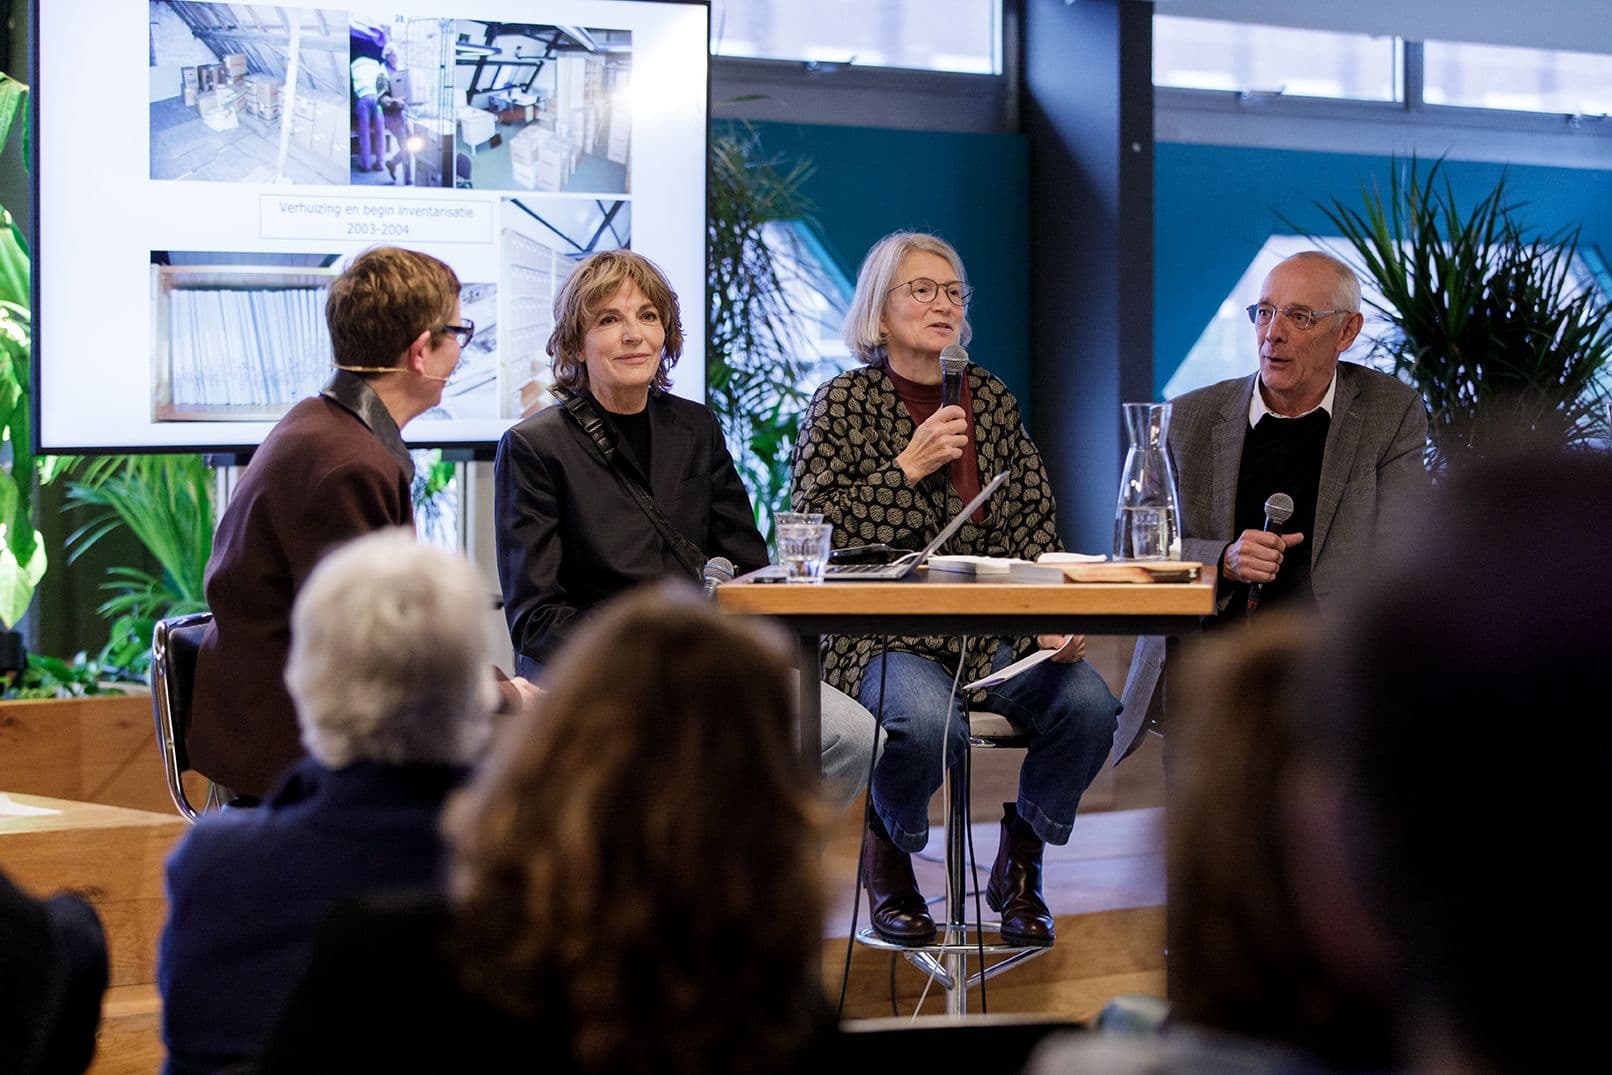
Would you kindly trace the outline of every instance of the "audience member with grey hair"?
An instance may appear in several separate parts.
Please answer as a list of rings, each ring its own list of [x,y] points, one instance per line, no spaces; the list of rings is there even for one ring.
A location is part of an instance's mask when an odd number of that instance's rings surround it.
[[[411,532],[397,528],[365,536],[333,552],[315,569],[299,595],[291,617],[293,637],[285,676],[308,752],[258,810],[227,810],[203,817],[167,863],[170,919],[161,942],[159,976],[170,1073],[213,1072],[252,1058],[309,947],[317,924],[331,908],[365,891],[434,884],[441,852],[436,823],[441,806],[486,743],[497,694],[490,671],[492,648],[485,616],[489,595],[461,556],[417,543]]]
[[[409,532],[395,529],[349,546],[339,571],[315,571],[291,618],[293,637],[285,678],[298,710],[303,745],[325,768],[336,769],[362,760],[398,765],[413,762],[467,763],[483,748],[488,732],[487,714],[498,700],[489,670],[491,641],[485,623],[490,596],[468,561],[417,543]]]

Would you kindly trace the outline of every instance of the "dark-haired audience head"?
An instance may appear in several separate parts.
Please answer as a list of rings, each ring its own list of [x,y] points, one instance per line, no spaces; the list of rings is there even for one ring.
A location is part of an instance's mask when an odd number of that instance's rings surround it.
[[[460,282],[451,267],[431,255],[396,247],[374,247],[357,256],[328,289],[325,310],[336,366],[394,368],[407,350],[426,333],[431,347],[440,347],[446,336],[445,327],[458,321]]]
[[[1281,789],[1296,750],[1297,724],[1291,694],[1315,633],[1315,624],[1301,614],[1276,610],[1257,617],[1248,631],[1221,632],[1205,640],[1180,675],[1183,703],[1171,721],[1172,774],[1167,827],[1168,837],[1170,992],[1172,1021],[1276,1043],[1337,1070],[1389,1070],[1395,1061],[1393,1021],[1383,992],[1340,979],[1325,963],[1305,933],[1295,901],[1279,824]]]
[[[313,571],[298,596],[292,612],[292,642],[284,678],[298,713],[304,746],[326,768],[340,768],[357,762],[470,764],[486,746],[497,693],[492,679],[486,588],[464,557],[418,542],[411,530],[387,529],[357,539],[330,553]]]
[[[503,731],[476,782],[449,808],[446,825],[461,974],[467,986],[515,1015],[555,1014],[569,1030],[573,1060],[584,1070],[698,1072],[774,1069],[809,1037],[821,936],[816,803],[795,747],[789,650],[781,638],[758,622],[721,616],[689,586],[668,583],[628,593],[605,608],[569,642],[550,669],[543,698]]]
[[[678,297],[665,273],[651,260],[626,248],[595,253],[580,263],[564,281],[554,300],[554,328],[546,345],[556,385],[575,392],[588,388],[589,378],[585,342],[599,315],[626,288],[635,288],[654,309],[665,332],[662,353],[650,387],[663,392],[670,388],[670,373],[682,352],[683,338]]]
[[[1612,577],[1604,562],[1612,537],[1612,455],[1583,453],[1490,461],[1449,478],[1412,552],[1356,605],[1324,640],[1306,688],[1309,751],[1289,799],[1292,844],[1311,927],[1337,966],[1401,982],[1409,1042],[1428,1069],[1508,1072],[1572,1070],[1600,1051],[1601,993],[1581,982],[1605,953],[1603,918],[1612,896],[1602,858],[1608,836],[1602,787],[1612,739],[1605,716],[1607,654],[1612,653]]]

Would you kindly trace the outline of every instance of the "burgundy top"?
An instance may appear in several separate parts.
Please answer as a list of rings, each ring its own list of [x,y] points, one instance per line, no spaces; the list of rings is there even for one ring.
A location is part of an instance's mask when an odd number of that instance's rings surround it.
[[[949,483],[966,504],[980,492],[981,486],[975,439],[975,426],[971,392],[966,375],[963,379],[959,404],[965,413],[967,442],[962,456],[950,464]],[[941,408],[942,384],[921,384],[898,375],[886,362],[885,371],[916,425],[920,425]],[[987,514],[983,504],[970,516],[975,523],[983,523]]]

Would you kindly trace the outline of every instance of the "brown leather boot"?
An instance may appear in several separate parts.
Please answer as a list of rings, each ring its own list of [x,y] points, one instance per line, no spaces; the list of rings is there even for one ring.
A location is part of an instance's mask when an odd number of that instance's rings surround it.
[[[936,927],[916,882],[910,855],[900,850],[891,842],[879,820],[870,814],[861,849],[864,878],[868,894],[871,924],[878,935],[890,943],[906,947],[924,945],[933,941]]]
[[[986,892],[988,905],[1001,915],[1001,936],[1007,943],[1039,947],[1051,946],[1055,938],[1054,920],[1042,896],[1042,863],[1044,843],[1032,833],[1019,833],[1015,824],[1017,817],[1014,804],[1005,802],[999,847]]]

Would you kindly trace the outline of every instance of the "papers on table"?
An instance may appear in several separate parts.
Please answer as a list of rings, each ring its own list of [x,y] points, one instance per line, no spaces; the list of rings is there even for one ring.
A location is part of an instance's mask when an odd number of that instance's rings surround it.
[[[997,576],[1010,577],[1015,569],[1024,565],[1045,564],[1051,565],[1097,563],[1106,560],[1104,555],[1061,552],[1044,553],[1036,562],[1010,557],[997,557],[966,555],[934,555],[928,561],[929,570],[979,577]]]
[[[956,574],[979,576],[997,575],[1005,576],[1008,572],[1010,565],[1016,562],[1025,562],[1009,558],[966,555],[934,555],[927,562],[931,571],[941,571]]]

